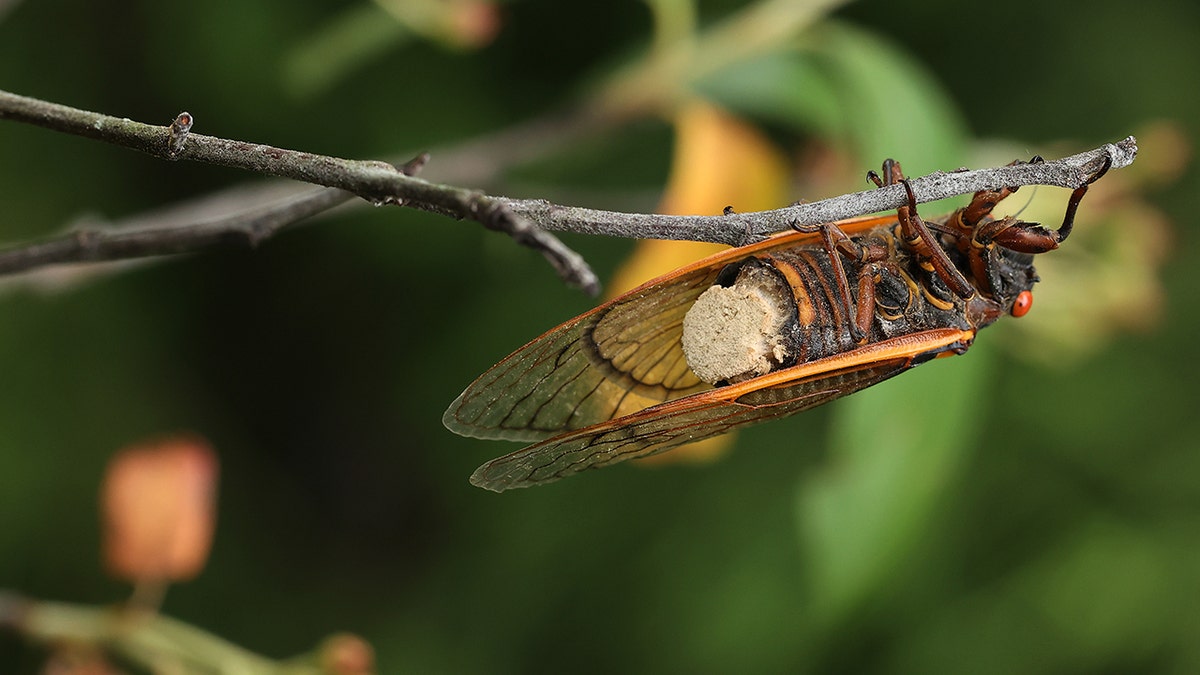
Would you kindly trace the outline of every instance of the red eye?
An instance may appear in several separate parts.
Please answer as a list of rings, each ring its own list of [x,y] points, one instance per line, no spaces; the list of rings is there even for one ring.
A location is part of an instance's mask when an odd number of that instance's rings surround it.
[[[1010,311],[1013,317],[1021,317],[1027,314],[1032,307],[1033,297],[1031,291],[1026,290],[1019,293],[1017,297],[1014,301]]]

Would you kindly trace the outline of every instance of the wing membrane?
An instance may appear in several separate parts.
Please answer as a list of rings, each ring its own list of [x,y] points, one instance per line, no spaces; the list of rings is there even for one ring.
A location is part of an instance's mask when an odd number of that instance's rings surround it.
[[[470,478],[474,485],[497,491],[552,482],[581,471],[652,454],[768,419],[795,414],[880,382],[938,355],[959,352],[969,344],[973,333],[949,329],[939,329],[871,344],[853,351],[779,371],[735,385],[688,396],[557,436],[484,464]]]
[[[523,347],[480,377],[451,405],[444,418],[445,425],[457,433],[474,437],[537,440],[710,388],[688,369],[679,343],[683,316],[697,296],[711,285],[717,271],[699,270],[674,283],[660,286],[635,297],[627,296],[562,325]]]

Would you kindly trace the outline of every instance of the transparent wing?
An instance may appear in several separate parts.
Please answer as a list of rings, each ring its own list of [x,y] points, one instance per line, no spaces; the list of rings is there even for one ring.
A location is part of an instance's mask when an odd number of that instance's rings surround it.
[[[711,388],[689,370],[680,345],[683,316],[699,294],[712,285],[719,269],[704,268],[627,295],[557,327],[504,359],[469,386],[448,409],[442,421],[454,432],[472,437],[538,440]]]
[[[876,384],[938,355],[963,352],[969,344],[974,333],[947,329],[940,329],[875,343],[846,353],[800,365],[734,385],[692,395],[557,436],[484,464],[470,477],[474,485],[496,491],[549,483],[576,473],[659,452],[756,423],[797,413]]]

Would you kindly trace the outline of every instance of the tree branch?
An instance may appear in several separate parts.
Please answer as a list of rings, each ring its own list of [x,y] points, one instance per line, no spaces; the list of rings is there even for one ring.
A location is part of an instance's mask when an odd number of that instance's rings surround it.
[[[498,199],[539,226],[549,230],[627,237],[701,241],[739,246],[753,242],[794,225],[814,225],[897,208],[908,202],[903,186],[894,185],[768,211],[702,216],[630,214],[556,205],[542,200],[520,200]],[[1111,168],[1122,168],[1133,163],[1137,152],[1136,139],[1131,136],[1119,142],[1058,160],[969,171],[937,172],[910,181],[919,204],[983,190],[1030,185],[1047,185],[1074,189],[1084,183],[1111,158]]]
[[[494,199],[467,189],[433,184],[411,176],[425,161],[398,168],[386,162],[345,159],[190,133],[194,120],[190,114],[181,112],[169,126],[161,127],[95,113],[0,91],[0,119],[11,119],[115,144],[168,160],[188,159],[249,170],[257,173],[317,184],[337,190],[303,195],[281,211],[255,215],[245,214],[218,222],[202,223],[182,228],[148,228],[131,231],[85,231],[0,252],[0,274],[13,273],[55,263],[122,259],[188,252],[241,238],[254,244],[286,226],[345,201],[349,192],[377,205],[398,204],[476,221],[515,237],[517,241],[542,253],[566,282],[595,296],[600,283],[581,256]]]
[[[13,274],[54,264],[81,262],[110,261],[194,252],[215,246],[232,243],[245,243],[253,246],[288,226],[353,198],[353,194],[340,190],[314,189],[279,205],[196,224],[149,226],[117,229],[101,228],[81,229],[39,242],[20,245],[0,251],[0,274]]]
[[[355,194],[375,204],[396,204],[480,222],[542,252],[569,283],[593,291],[598,288],[596,278],[580,257],[544,230],[627,237],[705,241],[739,246],[797,224],[812,225],[896,208],[907,202],[903,188],[897,185],[769,211],[702,216],[631,214],[564,206],[541,200],[510,199],[454,186],[428,182],[412,175],[419,166],[396,167],[386,162],[343,159],[190,133],[192,118],[184,112],[169,126],[154,126],[84,111],[0,91],[0,117],[113,143],[168,160],[184,159],[214,163],[337,189],[307,193],[279,207],[200,224],[141,228],[134,230],[90,230],[0,251],[0,275],[57,263],[121,259],[187,252],[237,239],[254,244],[302,218],[323,211]],[[910,181],[918,202],[926,202],[987,189],[1039,184],[1073,188],[1080,186],[1108,160],[1114,169],[1130,165],[1137,155],[1136,140],[1132,137],[1056,161],[971,171],[939,172]]]

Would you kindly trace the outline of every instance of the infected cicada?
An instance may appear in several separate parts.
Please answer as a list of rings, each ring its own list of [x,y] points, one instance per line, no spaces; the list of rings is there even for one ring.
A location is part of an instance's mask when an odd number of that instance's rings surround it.
[[[992,208],[1016,188],[978,191],[968,205],[941,219],[925,221],[918,215],[912,190],[895,161],[886,161],[881,175],[867,174],[878,186],[903,183],[909,199],[893,216],[860,218],[791,231],[711,256],[653,280],[541,335],[494,366],[468,387],[445,412],[444,424],[458,435],[535,442],[530,446],[484,464],[470,478],[475,485],[497,491],[552,482],[574,473],[656,453],[748,425],[803,411],[871,386],[932,359],[966,352],[977,332],[1005,314],[1021,316],[1029,310],[1036,280],[1032,255],[1054,249],[1069,235],[1077,208],[1089,185],[1108,169],[1110,162],[1072,193],[1061,227],[1054,231],[1010,217],[993,219]]]

